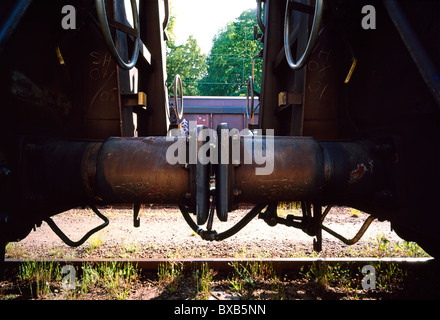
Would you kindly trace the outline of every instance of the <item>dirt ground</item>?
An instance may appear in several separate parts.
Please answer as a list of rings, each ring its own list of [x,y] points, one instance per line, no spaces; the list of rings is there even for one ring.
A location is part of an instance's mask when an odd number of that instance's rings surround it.
[[[142,207],[140,214],[140,227],[134,228],[132,209],[103,208],[99,210],[111,220],[107,227],[92,236],[80,247],[72,248],[63,243],[47,224],[43,224],[21,241],[9,244],[6,253],[6,259],[35,259],[42,260],[80,258],[134,259],[139,258],[173,259],[186,258],[265,258],[334,257],[427,256],[419,247],[410,245],[392,231],[388,222],[374,221],[359,242],[351,247],[323,231],[323,250],[319,254],[313,251],[312,238],[300,230],[282,225],[270,227],[262,220],[255,218],[237,234],[221,242],[207,242],[194,233],[184,220],[177,207]],[[197,300],[201,299],[216,300],[329,300],[352,299],[382,300],[387,299],[414,299],[435,297],[430,292],[437,292],[437,286],[428,290],[426,285],[434,282],[430,280],[422,280],[424,274],[415,276],[403,274],[403,270],[382,268],[377,290],[359,290],[363,275],[359,270],[349,275],[347,266],[323,270],[317,269],[287,274],[272,275],[268,277],[260,274],[256,277],[237,269],[240,275],[223,274],[212,270],[208,271],[209,283],[208,293],[201,291],[203,278],[201,270],[179,270],[170,281],[161,280],[159,272],[144,272],[128,284],[123,282],[123,300]],[[0,283],[0,300],[46,300],[112,300],[121,299],[121,288],[108,288],[109,279],[86,286],[86,290],[64,291],[58,281],[48,283],[44,293],[36,294],[36,287],[32,280],[20,280],[12,273],[7,280]],[[77,241],[87,232],[103,222],[89,209],[74,209],[52,218],[70,239]],[[331,209],[324,224],[349,239],[355,235],[366,218],[366,214],[341,207]],[[214,222],[214,229],[220,232],[228,229],[243,217],[251,208],[245,208],[232,212],[227,223]],[[278,215],[299,214],[299,209],[280,209]]]
[[[108,226],[91,237],[80,247],[72,248],[63,243],[45,222],[21,241],[12,244],[7,252],[7,258],[21,257],[42,258],[82,258],[86,257],[105,258],[175,258],[254,257],[261,258],[278,257],[282,258],[312,256],[318,254],[313,251],[313,238],[298,229],[281,225],[270,227],[263,220],[255,218],[237,234],[220,242],[210,242],[202,239],[192,231],[183,218],[178,208],[172,207],[142,207],[140,214],[140,227],[134,228],[132,211],[128,209],[105,208],[99,210],[111,220]],[[378,256],[377,249],[385,245],[389,249],[404,241],[391,230],[390,222],[382,222],[375,220],[357,244],[348,246],[324,231],[321,257],[366,256]],[[89,209],[73,209],[52,218],[62,231],[71,239],[77,241],[91,229],[103,222]],[[353,212],[348,208],[339,207],[331,209],[324,224],[349,239],[355,235],[368,215],[361,212]],[[245,208],[231,212],[227,223],[214,220],[213,229],[220,233],[228,229],[243,217],[251,208]],[[299,214],[298,209],[287,209],[278,211],[278,215]],[[395,250],[388,250],[389,256],[402,254]]]

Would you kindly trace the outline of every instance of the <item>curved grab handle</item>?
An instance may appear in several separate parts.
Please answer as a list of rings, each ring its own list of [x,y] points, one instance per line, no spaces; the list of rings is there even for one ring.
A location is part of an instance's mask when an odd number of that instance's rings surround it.
[[[317,39],[322,19],[324,4],[324,0],[316,0],[312,27],[308,41],[304,52],[296,63],[292,57],[291,50],[290,46],[291,46],[289,38],[290,32],[289,28],[290,20],[290,6],[291,0],[288,0],[286,6],[284,26],[284,45],[286,58],[289,66],[292,70],[298,70],[302,68],[305,64],[309,57],[312,52],[315,43]]]
[[[104,37],[104,39],[112,55],[115,59],[117,63],[122,69],[129,70],[133,68],[136,64],[138,59],[139,53],[139,35],[140,37],[139,18],[137,7],[136,0],[131,0],[131,4],[133,15],[133,21],[134,27],[133,29],[120,23],[116,22],[114,27],[122,31],[130,34],[134,36],[134,44],[132,55],[128,62],[126,62],[122,59],[117,50],[111,34],[109,24],[107,19],[107,15],[105,7],[105,0],[95,0],[97,15],[101,31]]]
[[[257,0],[257,12],[256,10],[257,22],[259,27],[263,34],[265,33],[265,27],[261,19],[261,18],[262,0]]]
[[[176,75],[174,81],[174,108],[176,116],[178,120],[181,120],[183,116],[183,92],[182,81],[180,77],[180,75]],[[180,99],[178,96],[178,89],[179,89],[181,94]],[[180,109],[179,106],[179,100],[180,102]]]

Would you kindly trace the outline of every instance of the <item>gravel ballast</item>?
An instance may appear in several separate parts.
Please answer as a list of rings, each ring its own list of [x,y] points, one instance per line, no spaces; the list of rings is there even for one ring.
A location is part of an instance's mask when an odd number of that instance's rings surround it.
[[[103,208],[99,210],[110,219],[110,223],[106,228],[93,235],[81,246],[74,248],[67,246],[50,228],[45,222],[21,241],[10,245],[7,251],[7,258],[18,258],[23,257],[48,259],[53,258],[84,258],[88,257],[101,258],[223,258],[231,257],[274,258],[317,256],[313,249],[313,238],[298,229],[281,225],[270,227],[263,220],[255,218],[237,234],[225,240],[218,242],[205,241],[195,234],[185,221],[177,207],[166,207],[148,206],[142,208],[140,214],[140,227],[134,228],[132,210],[125,208]],[[375,220],[357,244],[348,246],[323,230],[323,250],[319,253],[319,257],[377,256],[377,248],[384,244],[390,249],[404,241],[393,232],[389,222],[382,222]],[[101,224],[102,220],[89,209],[73,209],[53,217],[54,221],[69,238],[76,241],[93,228]],[[324,224],[341,234],[346,238],[353,238],[368,215],[359,211],[355,216],[349,208],[337,207],[331,210],[326,219]],[[243,208],[230,213],[228,222],[221,222],[215,219],[213,229],[220,233],[232,226],[248,212],[251,208]],[[280,210],[279,214],[299,214],[299,210]],[[391,250],[388,255],[399,255],[395,250]]]

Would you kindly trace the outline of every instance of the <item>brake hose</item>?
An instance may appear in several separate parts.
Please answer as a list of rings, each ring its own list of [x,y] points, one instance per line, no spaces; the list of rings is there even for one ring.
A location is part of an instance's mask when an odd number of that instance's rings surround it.
[[[210,241],[220,241],[230,237],[240,231],[244,227],[265,208],[267,204],[259,203],[236,224],[232,227],[224,232],[218,233],[214,230],[204,230],[197,225],[193,220],[190,215],[189,209],[185,206],[179,204],[179,209],[180,209],[184,218],[187,223],[202,239]]]

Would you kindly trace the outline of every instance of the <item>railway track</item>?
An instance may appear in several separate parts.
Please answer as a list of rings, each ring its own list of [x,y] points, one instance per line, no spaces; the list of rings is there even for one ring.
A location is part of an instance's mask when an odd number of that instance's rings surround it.
[[[40,260],[14,259],[5,259],[5,268],[12,268],[30,262],[50,262],[62,265],[71,265],[75,267],[79,267],[85,264],[116,263],[123,265],[130,264],[144,271],[152,272],[157,271],[160,264],[173,263],[181,264],[184,269],[190,270],[196,268],[200,268],[203,264],[207,264],[209,268],[215,271],[226,272],[230,272],[234,270],[234,264],[242,264],[257,263],[270,264],[277,272],[295,272],[305,267],[309,267],[314,264],[339,265],[349,265],[352,267],[361,267],[370,264],[395,264],[402,268],[414,270],[434,267],[438,262],[433,258],[417,258],[413,257],[403,258],[394,257],[386,258],[373,258],[363,257],[359,258],[215,258],[211,259],[201,258],[159,259],[62,259]]]
[[[0,300],[8,299],[31,300],[114,300],[119,299],[134,300],[230,300],[322,300],[358,299],[363,300],[418,299],[440,299],[440,278],[438,274],[438,262],[432,258],[394,258],[269,258],[265,259],[231,258],[212,259],[198,258],[174,259],[72,259],[34,260],[6,259],[4,281],[0,281]],[[43,272],[28,269],[63,270],[61,276],[52,276],[51,280],[42,276]],[[119,277],[117,281],[102,272],[108,268],[114,268]],[[109,287],[109,283],[122,282],[122,288]],[[73,290],[67,290],[64,285],[73,282]],[[126,270],[131,270],[130,279],[124,278]],[[179,307],[172,303],[172,308]]]

